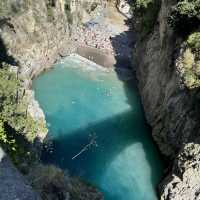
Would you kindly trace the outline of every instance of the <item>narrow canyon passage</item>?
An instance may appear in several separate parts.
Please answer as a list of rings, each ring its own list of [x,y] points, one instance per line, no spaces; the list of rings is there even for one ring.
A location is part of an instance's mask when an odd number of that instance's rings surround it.
[[[94,185],[104,194],[106,200],[156,200],[156,187],[161,177],[163,165],[158,152],[153,143],[149,127],[146,124],[144,116],[131,67],[131,56],[134,37],[127,19],[117,12],[116,8],[111,6],[104,15],[99,17],[88,23],[83,32],[79,35],[77,54],[73,54],[63,59],[55,65],[53,69],[38,77],[33,83],[36,98],[39,102],[45,114],[49,131],[48,138],[51,142],[43,152],[42,159],[45,163],[52,163],[59,166],[73,176],[77,176]],[[95,36],[96,40],[91,37]]]

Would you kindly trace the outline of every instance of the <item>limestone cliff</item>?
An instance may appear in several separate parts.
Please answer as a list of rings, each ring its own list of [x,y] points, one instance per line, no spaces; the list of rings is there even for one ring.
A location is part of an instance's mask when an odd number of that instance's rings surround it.
[[[0,45],[1,49],[0,58],[0,69],[6,62],[7,70],[13,72],[20,83],[17,89],[17,101],[13,104],[19,104],[24,98],[28,104],[23,105],[25,112],[25,116],[30,116],[32,122],[36,123],[37,131],[34,135],[33,141],[39,139],[41,143],[47,134],[47,129],[44,128],[45,124],[45,120],[44,115],[37,102],[34,98],[34,94],[30,87],[33,78],[46,69],[50,68],[54,62],[62,56],[66,55],[75,49],[71,36],[76,29],[76,27],[82,20],[86,19],[84,16],[87,14],[87,19],[91,16],[97,6],[101,6],[100,1],[92,1],[88,3],[85,1],[77,1],[77,4],[72,5],[72,1],[62,0],[0,0]],[[36,185],[32,184],[42,197],[50,199],[103,199],[102,195],[90,186],[79,180],[74,180],[69,177],[65,177],[63,172],[59,169],[52,167],[54,173],[49,175],[49,168],[41,166],[46,176],[40,183]],[[5,168],[4,163],[6,163],[7,171],[14,175],[5,174],[5,176],[1,176],[0,179],[6,181],[8,178],[9,183],[13,188],[12,194],[9,198],[18,198],[20,193],[23,193],[24,186],[24,199],[40,199],[28,184],[24,183],[25,180],[21,177],[18,183],[14,180],[16,176],[22,177],[12,164],[7,165],[7,161],[3,157],[0,161],[0,166]],[[12,129],[22,135],[26,135],[26,129],[24,132],[16,131],[15,123],[11,124],[8,123]],[[2,180],[0,183],[2,190],[5,190],[6,186]],[[37,177],[32,177],[30,172],[30,181],[39,180]],[[9,195],[8,187],[4,194],[5,198]],[[68,188],[64,187],[62,183],[67,184]],[[26,168],[30,168],[26,164],[22,163]],[[22,187],[15,186],[16,183],[22,186]],[[86,13],[83,17],[82,11]],[[15,121],[19,121],[18,116]],[[9,75],[6,81],[9,81]],[[57,175],[58,179],[54,180]],[[69,185],[69,180],[70,178],[70,188]],[[47,186],[49,191],[46,190]],[[47,178],[48,182],[45,182]]]
[[[162,0],[160,3],[160,9],[152,32],[144,37],[138,36],[138,41],[135,48],[136,70],[142,101],[148,122],[152,127],[152,131],[153,137],[157,143],[159,148],[164,155],[173,160],[175,158],[172,162],[173,167],[169,169],[169,176],[161,183],[160,187],[161,199],[165,200],[170,199],[186,199],[190,200],[195,199],[199,199],[200,181],[200,168],[199,151],[200,147],[199,142],[199,132],[198,101],[198,97],[199,91],[198,87],[192,88],[187,87],[180,72],[180,60],[182,60],[181,56],[185,51],[182,47],[182,40],[175,33],[169,24],[168,21],[172,5],[176,3],[176,1],[170,0]]]
[[[11,0],[9,1],[5,1],[5,5],[7,5],[7,13],[5,10],[1,15],[1,30],[0,35],[2,48],[4,47],[8,55],[11,55],[20,68],[20,71],[25,75],[32,78],[36,74],[38,73],[46,67],[50,65],[57,59],[59,55],[63,55],[69,48],[69,27],[68,18],[63,8],[62,1],[42,1],[38,0],[34,1],[19,1]]]
[[[18,1],[14,0],[3,0],[0,4],[0,44],[5,53],[0,56],[0,61],[5,61],[11,64],[17,64],[20,69],[19,71],[28,78],[32,78],[46,68],[50,67],[60,56],[64,56],[73,51],[74,50],[73,41],[71,40],[71,36],[76,29],[77,25],[83,21],[88,20],[92,13],[98,6],[102,6],[101,0],[85,1],[47,0],[22,0]],[[87,19],[85,16],[87,13]]]

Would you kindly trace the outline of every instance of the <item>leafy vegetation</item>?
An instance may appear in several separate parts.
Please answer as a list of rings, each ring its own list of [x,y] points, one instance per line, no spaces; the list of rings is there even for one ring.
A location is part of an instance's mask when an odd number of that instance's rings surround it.
[[[181,76],[182,74],[184,84],[190,89],[200,87],[200,31],[199,33],[200,25],[200,0],[179,0],[176,5],[172,7],[172,12],[170,13],[169,22],[179,36],[181,36],[183,40],[183,45],[185,49],[182,58],[180,68]]]
[[[181,61],[180,68],[179,70],[182,77],[183,77],[183,81],[187,88],[191,89],[196,88],[200,86],[200,78],[199,80],[200,74],[200,61],[195,59],[195,55],[196,54],[192,53],[191,49],[187,47],[183,54]]]
[[[149,5],[154,3],[154,0],[135,0],[133,3],[133,8],[136,12],[140,11],[139,12],[143,11],[147,9]]]
[[[139,31],[141,32],[143,37],[148,34],[152,31],[155,24],[160,6],[160,1],[158,0],[134,0],[131,7],[132,7],[133,12],[135,16],[141,20],[141,26],[139,27]]]
[[[185,35],[187,35],[196,29],[200,24],[200,0],[179,0],[178,2],[172,9],[171,16],[170,14],[169,21],[170,23],[178,33],[184,36]]]
[[[25,137],[26,137],[28,141],[33,142],[33,138],[35,138],[37,130],[37,125],[27,112],[28,103],[26,97],[24,93],[20,87],[20,81],[17,77],[15,73],[11,72],[5,67],[4,68],[0,70],[0,102],[1,100],[0,108],[1,118],[17,131],[17,132],[26,133]]]
[[[25,92],[21,86],[21,82],[15,73],[10,71],[7,65],[4,64],[0,71],[0,103],[1,101],[0,108],[0,143],[8,153],[9,153],[16,164],[22,159],[26,159],[27,161],[32,160],[33,156],[28,150],[36,137],[38,130],[45,128],[43,123],[39,124],[38,122],[34,121],[32,117],[27,113],[28,101]]]
[[[183,54],[182,61],[182,74],[185,85],[190,89],[192,89],[200,86],[200,33],[198,32],[194,32],[188,36],[188,38],[185,43],[186,49]]]
[[[37,155],[33,152],[30,152],[26,142],[23,137],[20,137],[20,135],[16,135],[16,132],[11,128],[1,119],[0,120],[0,144],[3,148],[10,156],[15,164],[18,166],[23,170],[20,165],[22,162],[31,163],[35,160],[36,156]],[[26,171],[28,170],[26,169],[25,169]]]
[[[37,165],[36,165],[31,168],[31,172],[28,177],[34,189],[41,195],[42,199],[48,200],[55,199],[68,199],[70,195],[71,200],[72,199],[77,200],[96,199],[100,199],[101,194],[90,184],[79,178],[69,176],[69,175],[65,169],[65,172],[59,168],[54,166],[55,165],[45,165],[39,164]]]
[[[4,146],[8,146],[9,147],[9,151],[14,151],[12,152],[16,151],[17,147],[17,146],[16,142],[14,138],[9,136],[5,130],[4,127],[4,123],[1,119],[0,121],[0,144]]]
[[[32,172],[29,176],[29,179],[32,185],[37,192],[41,195],[42,199],[68,199],[69,181],[70,180],[66,179],[64,172],[60,169],[52,165],[49,165],[45,166],[40,164],[33,167]]]
[[[195,32],[190,35],[189,36],[187,40],[187,44],[190,49],[191,47],[192,52],[196,55],[196,58],[200,60],[200,32]]]

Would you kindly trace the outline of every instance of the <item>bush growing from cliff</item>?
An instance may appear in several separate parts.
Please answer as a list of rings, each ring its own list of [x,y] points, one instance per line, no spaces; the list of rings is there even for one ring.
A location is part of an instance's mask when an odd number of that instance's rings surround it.
[[[1,118],[0,121],[0,145],[9,155],[15,164],[22,170],[25,170],[21,168],[20,163],[24,162],[25,161],[27,163],[31,163],[35,160],[36,156],[33,151],[32,154],[29,150],[28,145],[27,147],[26,142],[23,137],[17,137],[17,136],[14,130],[14,133],[11,127],[7,126],[6,124]],[[25,169],[26,171],[29,169]]]
[[[15,139],[11,138],[13,139],[10,139],[4,128],[4,124],[3,120],[0,120],[0,144],[4,146],[7,146],[8,145],[11,151],[16,151],[16,146]]]
[[[143,37],[148,34],[152,31],[155,24],[160,6],[160,1],[158,0],[134,0],[131,5],[134,15],[141,20],[141,24],[139,28],[141,30],[138,30],[142,33]]]
[[[4,64],[0,71],[0,143],[4,148],[10,155],[15,163],[19,163],[18,160],[25,159],[29,162],[29,160],[34,160],[33,154],[29,153],[27,150],[31,144],[34,140],[38,131],[39,126],[43,126],[39,124],[35,121],[33,119],[27,112],[28,103],[25,95],[23,91],[21,86],[21,82],[15,73],[10,71],[9,66]]]
[[[196,29],[200,26],[200,0],[179,0],[179,1],[172,9],[171,16],[169,17],[169,21],[170,23],[178,33],[184,36]]]
[[[189,36],[187,40],[187,45],[191,48],[192,52],[196,55],[196,58],[200,60],[200,32],[195,32],[190,35]]]
[[[37,125],[38,125],[27,112],[28,103],[25,95],[20,86],[20,80],[18,79],[16,74],[12,72],[7,68],[9,66],[4,66],[3,69],[0,69],[0,103],[1,101],[0,108],[0,112],[2,120],[6,122],[13,128],[18,132],[26,134],[25,135],[25,136],[29,142],[33,142],[33,141],[36,136],[37,131],[38,129]]]
[[[137,11],[141,12],[147,9],[149,5],[154,3],[154,0],[136,0],[134,1],[133,2],[133,7],[134,11],[139,12]]]
[[[68,199],[69,194],[68,193],[68,185],[69,183],[67,178],[66,180],[66,177],[64,173],[65,172],[60,169],[55,167],[56,166],[50,165],[45,166],[43,165],[36,165],[31,171],[29,178],[33,187],[38,192],[39,192],[43,200],[44,199],[48,200],[61,199]]]

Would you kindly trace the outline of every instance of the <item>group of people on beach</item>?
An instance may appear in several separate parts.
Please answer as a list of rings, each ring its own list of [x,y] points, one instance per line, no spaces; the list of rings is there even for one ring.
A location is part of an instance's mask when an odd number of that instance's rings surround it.
[[[78,42],[79,40],[79,45],[84,46],[88,46],[103,50],[106,50],[110,52],[110,53],[114,53],[113,47],[112,44],[112,37],[110,36],[111,34],[104,30],[100,30],[102,29],[97,25],[93,25],[95,26],[87,27],[85,26],[79,27],[77,33],[78,33],[77,38]]]
[[[91,21],[89,22],[79,27],[78,27],[76,32],[75,39],[78,43],[78,46],[87,46],[102,50],[107,53],[112,54],[116,56],[123,57],[129,57],[131,56],[132,48],[129,47],[131,42],[129,38],[129,40],[127,40],[128,36],[124,36],[120,33],[117,33],[116,28],[110,24],[105,23],[99,23]]]

